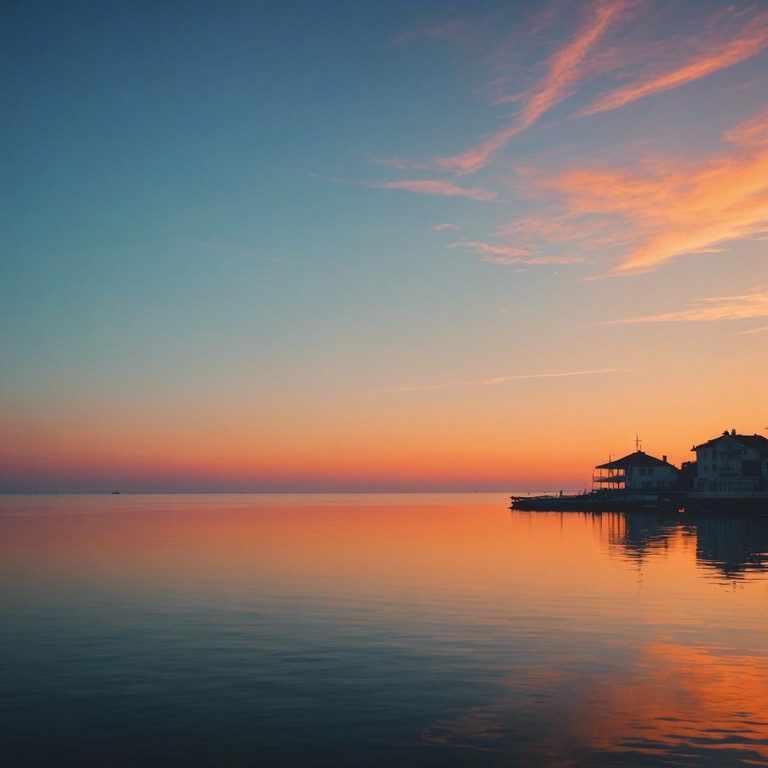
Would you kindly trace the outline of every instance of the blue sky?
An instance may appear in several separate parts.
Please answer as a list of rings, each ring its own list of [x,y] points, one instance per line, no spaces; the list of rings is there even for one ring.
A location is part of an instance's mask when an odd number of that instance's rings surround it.
[[[113,483],[133,489],[493,488],[526,481],[574,484],[608,453],[631,449],[636,431],[646,435],[648,450],[686,460],[688,447],[728,427],[751,433],[767,426],[760,382],[766,371],[766,121],[768,21],[763,6],[746,3],[587,0],[569,3],[309,2],[253,3],[16,3],[2,11],[3,63],[0,85],[11,114],[2,127],[5,151],[0,398],[4,431],[2,489],[99,489]]]

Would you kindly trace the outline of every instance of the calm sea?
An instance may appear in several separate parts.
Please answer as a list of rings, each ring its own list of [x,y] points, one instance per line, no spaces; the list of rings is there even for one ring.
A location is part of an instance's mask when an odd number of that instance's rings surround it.
[[[397,766],[768,766],[768,518],[735,519],[510,512],[504,494],[444,495],[238,495],[0,496],[0,764],[7,766]]]

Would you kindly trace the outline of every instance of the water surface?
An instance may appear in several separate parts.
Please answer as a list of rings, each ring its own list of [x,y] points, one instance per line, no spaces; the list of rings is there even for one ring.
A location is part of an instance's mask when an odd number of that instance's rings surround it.
[[[768,764],[768,521],[764,518],[737,519],[509,512],[504,495],[404,495],[0,496],[0,692],[2,765],[373,766],[750,766]]]

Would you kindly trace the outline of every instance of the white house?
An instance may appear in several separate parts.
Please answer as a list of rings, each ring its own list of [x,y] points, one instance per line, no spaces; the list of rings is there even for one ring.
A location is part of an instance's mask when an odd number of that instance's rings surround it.
[[[603,488],[645,493],[678,489],[680,470],[668,462],[665,455],[661,460],[639,450],[633,453],[616,460],[595,467],[599,472],[593,478],[593,483]]]
[[[730,433],[726,430],[721,435],[702,444],[693,446],[691,450],[696,452],[696,471],[694,487],[695,492],[726,494],[755,493],[768,491],[768,439],[759,435],[738,435],[733,429]]]

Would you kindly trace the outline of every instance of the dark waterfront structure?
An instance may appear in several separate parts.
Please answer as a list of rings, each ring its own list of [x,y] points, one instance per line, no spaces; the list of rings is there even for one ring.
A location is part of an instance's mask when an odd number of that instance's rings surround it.
[[[638,449],[633,454],[596,466],[591,491],[578,494],[511,497],[512,508],[526,510],[577,511],[636,511],[647,510],[768,514],[768,439],[759,435],[742,435],[726,430],[719,436],[692,448],[697,457],[696,461],[684,463],[680,469],[669,463],[666,455],[660,459],[649,455]]]

